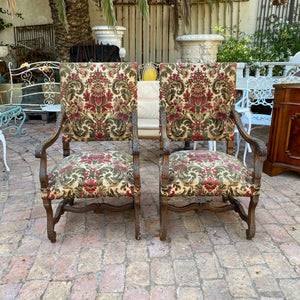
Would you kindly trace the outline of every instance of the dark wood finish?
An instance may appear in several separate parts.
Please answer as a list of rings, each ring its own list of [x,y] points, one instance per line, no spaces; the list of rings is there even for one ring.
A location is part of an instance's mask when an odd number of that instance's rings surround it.
[[[117,212],[130,209],[134,209],[135,223],[135,236],[138,241],[141,237],[140,224],[140,189],[141,185],[140,176],[140,170],[139,147],[138,140],[137,117],[137,112],[133,105],[128,108],[128,117],[132,119],[132,135],[126,139],[132,144],[132,172],[133,182],[131,182],[131,186],[133,189],[133,194],[127,195],[122,195],[122,198],[128,198],[132,202],[121,205],[116,205],[105,203],[111,196],[103,194],[103,196],[98,195],[92,198],[100,198],[104,200],[100,203],[97,201],[84,206],[77,203],[77,197],[75,198],[74,193],[69,193],[66,197],[54,198],[60,201],[54,214],[52,203],[53,198],[49,196],[49,191],[51,191],[51,187],[49,183],[49,177],[47,171],[47,151],[50,146],[52,146],[59,137],[64,127],[67,120],[67,113],[59,113],[55,131],[50,138],[38,145],[35,152],[35,157],[40,159],[40,170],[39,174],[43,205],[46,211],[47,221],[47,234],[50,241],[55,243],[56,239],[56,233],[54,229],[55,226],[59,221],[61,217],[65,212],[80,213],[85,213],[91,211],[97,213],[101,213],[105,210]],[[62,142],[64,158],[70,155],[70,142],[63,139]],[[97,115],[97,122],[102,116],[99,112]],[[122,138],[115,138],[114,141],[123,141]],[[68,111],[68,107],[69,103],[67,103],[64,111]],[[100,144],[102,142],[95,139],[92,140]],[[114,198],[119,196],[115,195]]]
[[[130,203],[122,205],[113,205],[105,203],[92,203],[84,207],[81,206],[77,207],[73,207],[74,203],[74,198],[65,198],[61,200],[56,209],[55,214],[53,212],[51,201],[48,197],[43,197],[43,204],[45,208],[47,216],[47,234],[50,241],[55,243],[56,239],[56,232],[54,231],[54,227],[59,221],[64,212],[83,213],[90,211],[97,213],[102,213],[104,209],[115,212],[119,211],[123,211],[134,208],[135,222],[135,236],[138,241],[141,237],[140,226],[140,195],[132,195],[133,201]],[[59,138],[66,116],[65,115],[59,115],[57,123],[57,128],[54,134],[49,139],[37,146],[35,153],[35,157],[40,159],[40,173],[39,173],[41,188],[42,191],[49,186],[47,171],[47,155],[46,150]],[[140,188],[141,185],[140,180],[140,171],[139,150],[137,128],[137,111],[132,111],[133,135],[132,145],[133,165],[133,171],[134,185]],[[63,157],[70,155],[70,144],[63,141]]]
[[[275,91],[273,111],[268,145],[267,158],[263,166],[263,171],[270,176],[274,176],[277,174],[282,172],[287,169],[300,172],[300,83],[296,84],[278,84],[274,85]]]
[[[225,204],[221,206],[219,205],[214,205],[210,202],[200,203],[193,203],[179,207],[174,205],[168,204],[168,197],[162,196],[160,193],[160,240],[166,240],[167,234],[167,214],[168,210],[176,212],[186,212],[194,209],[198,213],[204,210],[208,210],[217,213],[233,210],[238,213],[241,219],[247,223],[248,227],[246,231],[246,237],[250,240],[254,237],[256,228],[255,221],[255,209],[258,203],[259,196],[250,195],[250,200],[247,214],[239,200],[231,196],[226,197],[222,197],[222,199]],[[236,111],[232,111],[231,116],[235,121],[238,130],[242,138],[249,143],[254,153],[254,157],[253,184],[260,184],[262,171],[262,163],[267,151],[265,144],[260,140],[249,135],[244,128],[239,115]],[[160,114],[161,121],[162,153],[162,159],[163,159],[160,185],[161,189],[168,189],[169,177],[169,168],[170,142],[166,133],[166,115],[163,110]],[[233,141],[227,141],[227,153],[233,156]]]

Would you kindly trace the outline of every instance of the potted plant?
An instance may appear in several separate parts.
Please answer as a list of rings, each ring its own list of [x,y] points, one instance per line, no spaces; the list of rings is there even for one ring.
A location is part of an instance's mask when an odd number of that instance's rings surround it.
[[[83,42],[92,39],[92,33],[90,23],[89,10],[88,5],[89,1],[87,0],[76,1],[72,0],[49,0],[49,4],[51,8],[53,23],[55,28],[57,53],[58,53],[58,59],[68,60],[70,47],[79,42]],[[187,26],[190,16],[190,0],[167,0],[173,8],[174,16],[179,20],[174,23],[176,24],[175,33],[175,38],[178,34],[179,30],[178,31],[179,26],[184,29],[186,24]],[[108,26],[116,26],[116,20],[114,12],[113,0],[92,0],[105,12]],[[147,19],[149,14],[148,1],[146,0],[137,0],[137,4],[145,19]],[[228,2],[230,3],[234,0],[206,0],[209,5],[217,5],[217,3]],[[16,0],[8,0],[13,8]],[[181,30],[184,34],[188,34],[188,31]]]

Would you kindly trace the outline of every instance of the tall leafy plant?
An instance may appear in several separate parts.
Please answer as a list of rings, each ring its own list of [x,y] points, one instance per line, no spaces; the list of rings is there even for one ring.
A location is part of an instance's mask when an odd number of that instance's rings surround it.
[[[109,26],[115,26],[116,24],[116,19],[114,11],[113,0],[94,0],[96,4],[99,8],[103,10],[106,16],[107,20]],[[66,11],[65,0],[55,0],[59,14],[61,20],[67,29],[68,25],[66,17]],[[146,0],[137,0],[137,5],[139,8],[143,16],[148,20],[149,14],[149,10],[148,1]]]
[[[173,7],[172,11],[173,19],[175,20],[174,25],[175,25],[174,30],[174,39],[178,36],[179,32],[180,21],[182,21],[183,28],[183,32],[184,34],[188,34],[190,33],[189,28],[191,16],[191,0],[169,0],[170,5]],[[231,5],[234,0],[206,0],[205,3],[207,3],[211,8],[220,4],[221,3],[227,3]]]
[[[274,26],[265,32],[257,31],[252,35],[241,32],[235,37],[229,36],[224,33],[226,28],[222,27],[216,27],[215,29],[219,34],[223,34],[225,39],[219,46],[217,60],[221,62],[225,61],[244,62],[251,66],[252,74],[255,70],[258,62],[281,62],[288,61],[289,57],[295,55],[300,49],[300,38],[299,34],[300,30],[300,22],[295,22],[291,23],[279,21],[274,24]],[[278,75],[282,70],[282,68],[277,66],[274,70],[273,74]],[[227,28],[227,30],[236,33],[234,29]]]

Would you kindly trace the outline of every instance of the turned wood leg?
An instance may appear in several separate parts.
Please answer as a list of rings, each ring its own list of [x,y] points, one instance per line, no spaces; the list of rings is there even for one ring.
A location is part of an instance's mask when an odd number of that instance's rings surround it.
[[[184,150],[189,150],[190,148],[190,142],[189,141],[185,141],[184,144]]]
[[[237,158],[239,153],[240,147],[241,138],[239,132],[237,132],[236,141],[236,148],[235,157]]]
[[[161,241],[165,241],[166,240],[167,230],[167,211],[168,199],[164,197],[160,197],[160,239]]]
[[[54,230],[53,210],[52,208],[51,201],[47,198],[45,197],[43,200],[43,205],[46,211],[47,219],[47,234],[48,238],[52,243],[56,242],[56,233]]]
[[[223,195],[222,196],[222,200],[225,204],[228,200],[229,201],[228,197]]]
[[[162,140],[159,141],[160,149],[160,156],[162,156],[163,150],[163,144]]]
[[[141,239],[140,222],[140,196],[135,196],[134,199],[134,204],[135,222],[135,236],[137,240],[139,240]]]
[[[74,198],[71,198],[69,202],[69,205],[72,206],[74,205]]]
[[[5,137],[0,129],[0,139],[3,145],[3,159],[4,165],[7,171],[9,172],[10,170],[7,164],[6,159],[6,142]]]
[[[255,209],[258,203],[259,196],[251,196],[251,197],[248,210],[248,228],[246,231],[246,233],[247,239],[251,240],[254,237],[256,228],[255,221]]]

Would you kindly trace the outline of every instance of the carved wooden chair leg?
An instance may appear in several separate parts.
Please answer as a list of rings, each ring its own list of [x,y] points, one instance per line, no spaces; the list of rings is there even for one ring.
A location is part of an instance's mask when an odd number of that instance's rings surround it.
[[[47,219],[47,234],[48,238],[52,243],[56,242],[56,233],[54,230],[54,226],[53,211],[52,207],[51,202],[48,198],[45,197],[43,200],[43,205],[46,211]]]
[[[164,197],[160,197],[160,239],[161,241],[165,241],[166,240],[167,230],[167,213],[168,199],[167,199]]]
[[[163,144],[162,140],[159,141],[160,147],[160,156],[162,156],[163,150]]]
[[[189,141],[185,141],[184,144],[184,150],[189,150],[190,148],[190,142]]]
[[[140,222],[140,196],[135,196],[134,199],[134,204],[135,222],[135,236],[137,240],[139,240],[141,239]]]
[[[254,237],[256,228],[255,221],[255,209],[258,203],[259,196],[251,196],[251,197],[248,210],[248,228],[246,231],[247,239],[250,240]]]

